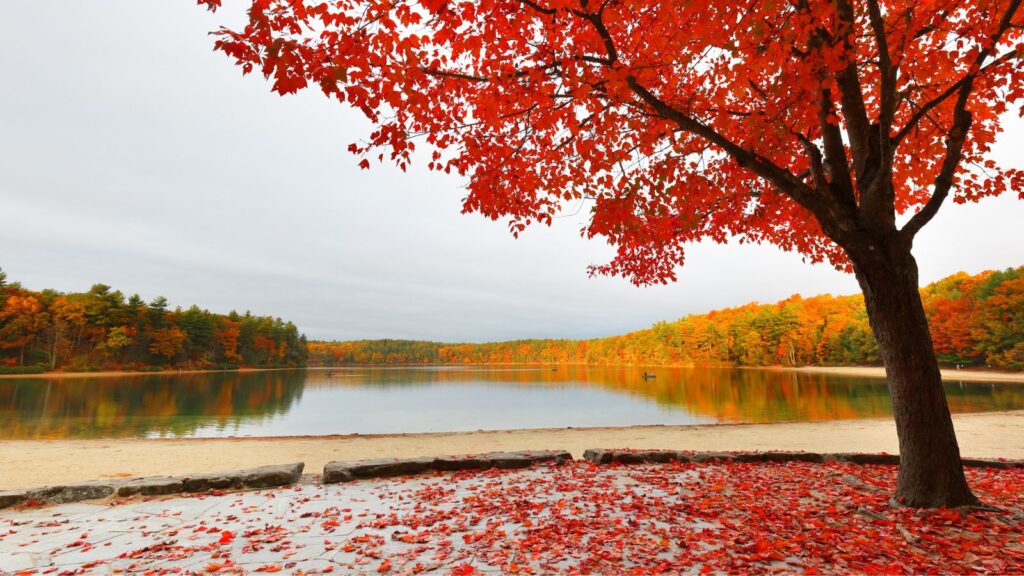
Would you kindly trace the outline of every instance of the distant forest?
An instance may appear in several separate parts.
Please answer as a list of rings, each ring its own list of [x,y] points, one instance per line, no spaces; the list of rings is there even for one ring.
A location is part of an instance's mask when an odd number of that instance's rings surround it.
[[[511,364],[516,363],[689,366],[694,365],[798,366],[811,365],[879,365],[878,347],[870,331],[861,296],[794,296],[774,304],[753,304],[684,317],[625,335],[586,340],[526,340],[481,344],[394,340],[309,342],[290,321],[248,313],[215,314],[197,307],[170,309],[166,298],[158,297],[147,303],[137,295],[128,296],[100,283],[83,293],[63,293],[52,290],[31,291],[12,281],[0,269],[0,372],[87,371],[110,369],[155,370],[174,368],[202,369],[318,365],[376,364]],[[973,274],[958,273],[921,289],[939,361],[946,365],[983,366],[1005,369],[1024,369],[1024,267]]]
[[[206,369],[228,369],[240,367],[305,366],[307,359],[306,340],[294,324],[276,318],[243,313],[216,314],[196,307],[170,309],[166,298],[158,297],[147,303],[138,294],[128,297],[104,284],[97,284],[85,293],[63,293],[52,290],[33,291],[8,281],[5,273],[0,269],[0,373],[37,372],[45,370],[86,371],[109,369],[156,370],[171,368]]]
[[[752,304],[690,316],[671,322],[661,322],[647,329],[619,336],[586,340],[530,340],[477,344],[457,344],[400,340],[310,342],[309,359],[311,365],[473,363],[573,363],[599,365],[744,365],[748,366],[865,365],[880,364],[878,346],[870,330],[862,296],[821,296],[807,298],[796,295],[775,304]],[[961,272],[920,289],[940,362],[946,365],[983,366],[1005,369],[1024,369],[1024,267],[972,275]]]

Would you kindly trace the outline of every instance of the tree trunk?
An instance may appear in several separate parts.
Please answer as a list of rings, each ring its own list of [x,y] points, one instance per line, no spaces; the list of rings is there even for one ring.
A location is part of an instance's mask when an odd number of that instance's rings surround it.
[[[908,245],[895,239],[888,245],[877,242],[850,254],[854,264],[855,274],[862,289],[871,326],[877,340],[886,371],[900,448],[900,463],[896,499],[904,505],[916,507],[951,507],[978,503],[966,482],[957,442],[927,321],[919,293],[917,265]]]

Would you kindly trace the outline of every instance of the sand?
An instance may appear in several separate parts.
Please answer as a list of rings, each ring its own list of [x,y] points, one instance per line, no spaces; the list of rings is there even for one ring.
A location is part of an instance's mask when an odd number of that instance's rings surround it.
[[[1005,372],[982,370],[961,370],[945,368],[941,370],[943,380],[950,381],[974,381],[1012,383],[1024,383],[1024,372]],[[797,368],[775,367],[765,369],[785,370],[816,374],[827,374],[845,376],[852,376],[885,378],[885,370],[881,367],[803,367]]]
[[[319,472],[327,461],[387,457],[402,457],[475,453],[500,450],[567,449],[578,458],[586,448],[651,448],[709,450],[800,450],[826,452],[898,452],[893,420],[877,419],[769,424],[526,430],[460,433],[444,433],[365,436],[291,437],[251,439],[186,439],[32,440],[0,441],[0,489],[27,487],[111,477],[187,474],[305,461],[307,472]],[[954,419],[963,456],[1024,459],[1024,411],[955,415]]]

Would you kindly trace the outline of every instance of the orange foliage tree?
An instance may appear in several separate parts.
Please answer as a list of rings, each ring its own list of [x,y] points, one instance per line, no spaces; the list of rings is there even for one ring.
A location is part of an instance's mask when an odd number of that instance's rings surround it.
[[[148,350],[152,354],[167,360],[172,360],[181,354],[184,349],[184,344],[187,338],[187,334],[181,329],[172,326],[170,327],[153,330]]]
[[[17,349],[19,363],[23,363],[26,348],[37,339],[38,333],[44,324],[43,306],[34,296],[11,295],[6,300],[0,312],[0,349]]]
[[[1011,368],[1024,369],[1024,277],[1017,277],[1000,284],[986,301],[987,305],[979,315],[978,328],[974,335],[983,351],[987,352],[991,360]]]
[[[1024,174],[999,168],[987,154],[1001,128],[1000,115],[1024,98],[1024,70],[1019,63],[1023,24],[1019,0],[798,0],[779,2],[600,0],[251,0],[248,22],[238,30],[221,29],[216,45],[247,72],[256,70],[273,80],[273,90],[286,95],[311,86],[363,112],[376,126],[366,142],[350,146],[357,153],[407,166],[421,141],[430,148],[427,168],[463,175],[469,182],[464,208],[494,218],[507,217],[515,234],[534,222],[549,223],[566,202],[593,201],[586,236],[603,236],[618,249],[616,257],[593,272],[626,275],[638,284],[673,280],[687,242],[733,238],[773,244],[856,273],[887,370],[901,453],[897,499],[914,506],[957,505],[975,501],[964,478],[958,447],[918,289],[917,267],[910,247],[950,194],[961,203],[1023,186]],[[221,0],[198,0],[213,9]],[[898,214],[911,214],[901,227]]]
[[[94,285],[88,292],[64,294],[51,290],[31,291],[16,283],[7,283],[5,274],[0,270],[0,371],[20,373],[57,369],[82,370],[136,368],[151,370],[162,367],[231,368],[241,365],[256,366],[300,366],[306,364],[307,352],[305,338],[293,323],[270,317],[235,313],[220,315],[193,307],[168,311],[166,299],[160,296],[147,305],[138,294],[126,299],[122,293],[102,284]]]

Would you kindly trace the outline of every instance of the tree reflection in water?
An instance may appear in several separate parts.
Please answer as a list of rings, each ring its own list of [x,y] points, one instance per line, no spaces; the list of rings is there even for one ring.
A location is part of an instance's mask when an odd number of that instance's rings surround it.
[[[603,411],[602,425],[629,423],[746,422],[807,421],[890,416],[890,404],[884,380],[772,370],[720,368],[642,368],[566,366],[551,367],[437,366],[433,367],[375,367],[301,370],[257,372],[74,378],[28,378],[0,380],[0,438],[50,438],[226,436],[242,428],[253,435],[477,429],[479,402],[493,394],[495,404],[511,399],[534,414],[548,412],[543,420],[553,426],[577,425],[560,417],[561,411],[600,404]],[[1024,409],[1024,385],[952,382],[946,386],[952,411],[962,412]],[[446,406],[447,412],[432,414],[430,405],[412,402],[396,406],[396,398],[434,394],[465,389],[465,405]],[[537,420],[519,423],[511,413],[506,419],[493,422],[494,429],[530,426]],[[315,395],[306,411],[298,410],[304,392]],[[450,420],[462,407],[466,422]],[[302,420],[321,418],[315,425]],[[373,421],[374,430],[361,429]],[[401,418],[404,410],[415,418]],[[656,377],[643,379],[645,371]]]
[[[804,373],[786,370],[725,368],[721,367],[669,368],[566,366],[489,367],[469,365],[436,367],[371,367],[332,369],[330,378],[324,370],[311,370],[306,386],[373,386],[386,387],[456,383],[481,383],[530,386],[598,387],[655,401],[661,405],[728,422],[808,421],[884,417],[892,415],[885,379]],[[951,410],[958,413],[1024,409],[1024,385],[975,382],[953,382],[946,385]],[[654,378],[643,378],[644,373],[653,374]]]
[[[228,428],[239,423],[263,420],[285,414],[302,395],[305,371],[270,371],[266,372],[225,372],[198,374],[0,380],[0,438],[28,438],[189,436],[198,428],[212,425]]]

